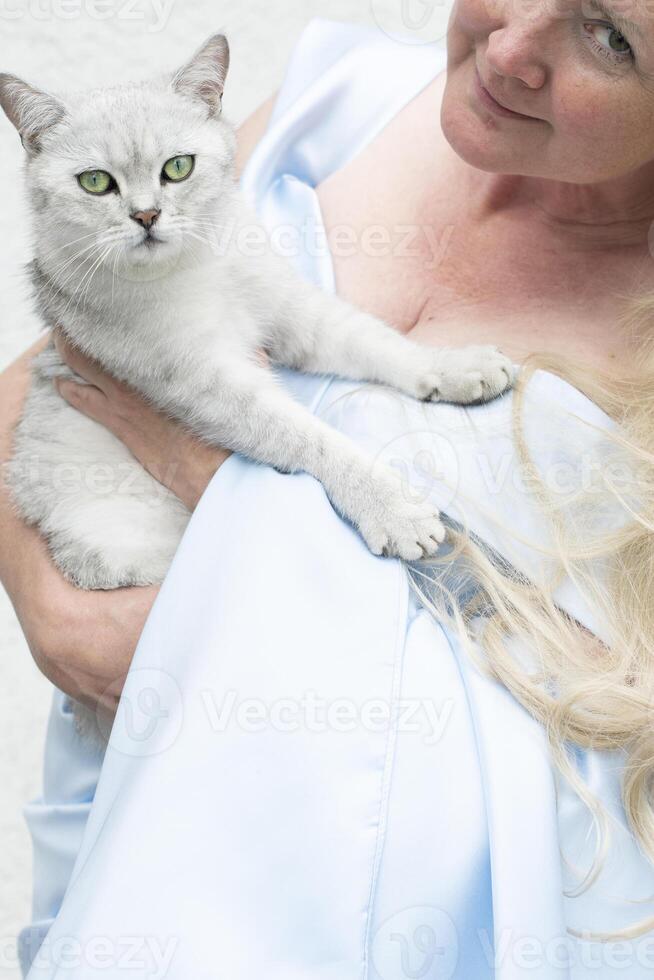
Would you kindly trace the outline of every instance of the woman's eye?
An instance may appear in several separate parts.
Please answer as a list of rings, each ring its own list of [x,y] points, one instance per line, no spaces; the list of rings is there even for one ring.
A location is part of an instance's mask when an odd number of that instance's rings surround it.
[[[98,195],[106,194],[115,189],[117,185],[113,178],[109,173],[99,170],[92,170],[81,173],[77,178],[80,185],[87,192]]]
[[[188,155],[183,155],[172,158],[165,163],[162,172],[162,176],[165,180],[178,182],[184,180],[190,175],[194,168],[195,157]]]
[[[588,23],[584,26],[589,33],[597,50],[607,58],[618,63],[633,57],[633,50],[627,39],[613,25]]]

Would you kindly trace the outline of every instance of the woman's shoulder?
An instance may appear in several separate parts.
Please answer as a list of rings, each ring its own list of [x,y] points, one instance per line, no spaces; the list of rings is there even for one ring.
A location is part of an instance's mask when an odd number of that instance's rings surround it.
[[[406,44],[389,36],[380,29],[318,18],[309,22],[294,47],[267,129],[243,176],[242,187],[255,203],[263,188],[282,175],[293,177],[314,188],[355,156],[446,66],[445,46],[440,42],[422,45]]]

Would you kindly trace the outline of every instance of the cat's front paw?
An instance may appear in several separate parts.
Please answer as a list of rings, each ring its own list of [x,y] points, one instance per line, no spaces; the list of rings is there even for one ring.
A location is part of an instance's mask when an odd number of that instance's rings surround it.
[[[401,558],[408,561],[412,561],[435,556],[447,533],[436,509],[428,502],[413,499],[407,487],[391,472],[377,477],[372,491],[372,505],[368,505],[365,514],[357,520],[360,531],[373,554]]]
[[[432,363],[428,365],[423,376],[419,381],[417,396],[423,400],[468,404],[488,401],[498,396],[511,387],[516,379],[513,363],[494,346],[470,346],[465,348],[436,350],[432,352]]]

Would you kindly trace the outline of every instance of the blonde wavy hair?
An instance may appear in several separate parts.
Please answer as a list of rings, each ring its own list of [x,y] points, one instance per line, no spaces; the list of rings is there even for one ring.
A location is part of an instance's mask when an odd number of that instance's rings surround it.
[[[524,366],[513,398],[513,423],[515,443],[530,489],[551,529],[554,545],[548,556],[559,569],[549,590],[530,582],[464,531],[451,532],[452,553],[410,567],[410,581],[421,601],[440,617],[447,615],[455,624],[471,657],[504,686],[546,730],[556,767],[590,809],[595,827],[596,846],[594,863],[572,895],[588,889],[599,876],[609,845],[610,831],[608,817],[583,781],[571,757],[570,746],[607,751],[620,750],[624,755],[623,804],[632,832],[645,854],[654,863],[654,332],[654,295],[630,304],[620,324],[638,351],[631,376],[617,378],[574,365],[562,366],[560,358],[535,354]],[[573,506],[550,492],[527,448],[523,423],[525,393],[534,372],[540,369],[554,373],[586,394],[617,424],[606,437],[629,468],[629,487],[612,478],[610,466],[599,471],[603,501],[620,510],[623,519],[607,531],[582,521],[584,491],[580,490]],[[602,626],[602,642],[558,606],[553,595],[556,585],[567,575]],[[455,559],[479,588],[463,606],[441,571]],[[654,928],[650,918],[614,935],[591,933],[593,939],[635,938]],[[537,667],[535,671],[520,664],[509,649],[508,638],[517,638]],[[598,507],[597,485],[590,506]]]

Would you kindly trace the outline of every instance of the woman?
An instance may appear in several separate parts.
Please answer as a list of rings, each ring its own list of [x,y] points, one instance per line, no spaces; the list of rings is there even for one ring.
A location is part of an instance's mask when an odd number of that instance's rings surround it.
[[[405,47],[375,33],[318,20],[303,33],[279,96],[245,130],[243,155],[256,143],[241,181],[271,229],[304,231],[291,256],[307,275],[428,344],[498,343],[518,364],[539,349],[558,372],[580,362],[576,388],[544,370],[522,385],[520,427],[512,444],[512,398],[469,410],[418,404],[344,383],[282,375],[296,396],[370,449],[412,469],[412,492],[433,492],[455,528],[464,524],[457,560],[413,572],[414,593],[400,564],[374,559],[332,511],[320,488],[303,475],[287,477],[199,446],[68,349],[68,361],[96,390],[62,385],[62,395],[113,430],[148,467],[197,511],[140,639],[97,788],[99,763],[75,737],[64,698],[54,699],[43,799],[28,812],[38,856],[35,926],[21,937],[31,977],[51,977],[64,967],[79,978],[137,968],[139,976],[406,977],[640,977],[650,967],[654,874],[641,848],[652,841],[648,587],[651,574],[647,487],[650,455],[633,453],[614,433],[617,418],[647,451],[649,428],[634,332],[617,330],[626,294],[645,299],[653,284],[647,236],[652,218],[654,23],[638,12],[549,5],[545,10],[458,0],[449,29],[447,75],[439,47]],[[151,591],[81,597],[56,579],[33,535],[13,522],[5,500],[3,574],[38,660],[62,691],[111,709],[153,597]],[[5,377],[4,396],[15,417],[25,385],[26,359]],[[600,386],[600,372],[629,383]],[[628,464],[642,463],[637,484]]]

